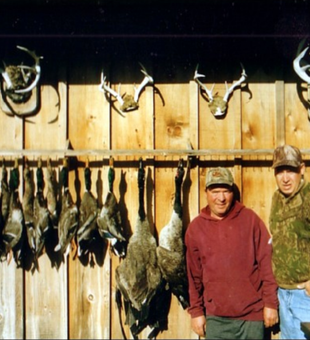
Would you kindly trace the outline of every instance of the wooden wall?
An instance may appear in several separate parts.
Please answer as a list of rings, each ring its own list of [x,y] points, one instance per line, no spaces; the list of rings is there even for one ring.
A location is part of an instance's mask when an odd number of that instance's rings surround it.
[[[190,160],[183,186],[184,229],[206,203],[204,195],[205,175],[209,168],[216,166],[226,166],[231,169],[241,193],[241,202],[254,209],[267,224],[271,197],[276,186],[271,168],[272,151],[279,144],[284,142],[296,145],[304,151],[305,158],[309,159],[310,126],[306,108],[300,100],[295,83],[286,83],[280,80],[273,83],[249,83],[247,89],[243,86],[235,91],[230,100],[227,114],[224,119],[217,119],[210,113],[207,102],[201,94],[196,83],[190,79],[187,83],[162,83],[149,86],[142,92],[139,103],[139,109],[122,116],[110,104],[96,84],[87,80],[101,77],[90,66],[74,73],[74,77],[83,77],[85,83],[72,82],[72,74],[59,70],[57,87],[46,84],[41,85],[41,108],[37,114],[26,119],[0,112],[0,166],[4,160],[8,167],[12,167],[15,158],[19,158],[19,167],[22,174],[24,156],[29,158],[32,170],[36,169],[38,156],[42,158],[44,166],[49,155],[58,175],[64,157],[69,157],[70,173],[70,189],[75,202],[79,203],[85,188],[83,173],[85,162],[89,160],[92,171],[92,191],[101,205],[108,190],[107,175],[110,154],[113,155],[116,174],[115,193],[120,203],[122,219],[129,237],[134,228],[138,209],[137,170],[140,156],[146,163],[146,210],[155,236],[170,218],[174,189],[174,176],[179,159]],[[122,337],[115,300],[115,284],[114,273],[119,261],[106,244],[102,247],[102,257],[95,259],[95,265],[84,264],[71,252],[59,268],[54,267],[46,253],[39,258],[40,271],[17,268],[14,262],[0,262],[0,338],[61,339],[67,338],[118,339]],[[168,329],[157,337],[165,339],[172,338],[194,339],[198,337],[191,331],[189,316],[173,296],[169,317]],[[122,83],[122,93],[133,93],[133,83]],[[214,91],[223,94],[225,90],[223,83],[216,83]],[[150,330],[144,330],[140,337],[145,338]],[[22,198],[23,190],[21,178],[20,193]],[[68,139],[70,143],[70,150],[66,150]],[[112,87],[117,88],[117,84],[112,82]],[[130,334],[125,326],[128,339]],[[135,83],[140,82],[140,74]],[[301,94],[306,98],[306,90]]]

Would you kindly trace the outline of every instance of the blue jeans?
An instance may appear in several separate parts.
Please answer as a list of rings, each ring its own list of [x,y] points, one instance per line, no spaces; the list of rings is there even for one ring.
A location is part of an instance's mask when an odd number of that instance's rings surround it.
[[[301,332],[300,325],[301,322],[310,322],[310,296],[306,295],[305,289],[284,289],[278,288],[279,307],[280,327],[280,339],[307,339],[302,331]]]

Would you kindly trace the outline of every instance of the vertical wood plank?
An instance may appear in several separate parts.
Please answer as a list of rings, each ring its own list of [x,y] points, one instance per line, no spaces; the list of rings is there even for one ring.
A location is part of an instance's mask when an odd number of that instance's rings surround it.
[[[24,280],[22,268],[17,268],[14,259],[12,259],[11,263],[3,262],[0,263],[0,337],[3,338],[8,338],[23,339],[25,330],[24,327],[24,292]],[[23,146],[23,121],[21,118],[8,116],[1,111],[0,114],[0,148],[6,150],[4,149],[22,150]],[[5,160],[8,171],[8,178],[13,165],[14,159],[11,157]],[[21,199],[22,188],[21,184],[19,185],[19,194]],[[22,172],[21,165],[19,167],[20,176]],[[21,178],[19,182],[22,183]]]
[[[69,339],[85,338],[100,339],[110,337],[110,278],[111,272],[110,259],[106,251],[106,245],[103,239],[97,256],[89,256],[88,261],[83,262],[76,254],[76,249],[71,252],[68,259],[69,269],[68,283],[69,293]],[[109,139],[109,106],[102,92],[98,90],[98,85],[93,85],[93,79],[99,78],[94,68],[89,67],[78,71],[70,77],[69,96],[69,139],[73,148],[84,149],[108,149],[110,144]],[[92,178],[91,192],[98,201],[98,207],[100,208],[99,202],[102,203],[107,175],[106,171],[102,167],[102,160],[93,157],[89,159]],[[76,160],[77,166],[73,168],[70,174],[70,187],[74,200],[79,207],[85,190],[84,171],[87,158],[82,156]]]
[[[59,339],[68,337],[68,314],[67,316],[68,305],[67,272],[67,262],[61,264],[59,268],[52,262],[46,251],[39,258],[39,271],[33,271],[30,269],[25,272],[25,279],[26,283],[25,294],[25,309],[26,339],[52,338]],[[41,90],[42,102],[41,109],[37,115],[31,118],[31,123],[26,123],[25,128],[25,149],[29,150],[34,149],[62,149],[66,146],[67,130],[67,85],[63,82],[59,82],[57,90],[51,86],[42,86]],[[52,159],[57,181],[59,181],[58,174],[57,159]],[[34,175],[36,171],[36,164],[32,168]],[[43,168],[44,176],[47,176],[46,168]],[[47,245],[54,242],[52,240],[48,240]],[[46,161],[43,156],[41,160]],[[31,161],[38,161],[30,158]]]
[[[275,128],[276,126],[275,135],[275,142],[276,146],[281,145],[285,143],[285,108],[284,87],[284,81],[276,81],[275,84],[275,107],[276,121]]]

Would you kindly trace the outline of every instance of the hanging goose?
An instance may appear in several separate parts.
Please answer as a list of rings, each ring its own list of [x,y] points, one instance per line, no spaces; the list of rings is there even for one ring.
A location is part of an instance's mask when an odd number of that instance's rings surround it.
[[[148,325],[151,302],[157,292],[162,281],[161,273],[157,264],[156,247],[157,247],[155,237],[151,234],[149,222],[144,209],[144,190],[145,172],[141,158],[138,173],[139,203],[138,216],[135,230],[129,240],[126,257],[116,269],[115,275],[117,288],[116,295],[118,299],[118,307],[121,308],[119,295],[123,297],[125,307],[126,319],[125,323],[129,325],[132,334],[134,338]]]
[[[38,161],[38,166],[36,172],[36,179],[37,189],[36,194],[34,198],[33,221],[35,233],[35,265],[37,269],[39,269],[38,264],[38,259],[40,255],[41,255],[45,245],[45,242],[50,234],[51,228],[51,222],[49,212],[47,208],[47,204],[46,199],[43,192],[44,188],[44,178],[42,166],[42,161],[40,157]]]
[[[59,219],[58,230],[58,243],[54,249],[56,252],[59,251],[66,257],[70,251],[71,247],[71,243],[74,239],[78,225],[78,209],[75,203],[73,202],[71,194],[68,187],[68,162],[67,158],[64,158],[63,166],[60,173],[61,180],[63,188],[63,192],[61,204],[61,210]]]
[[[24,191],[22,200],[22,204],[24,219],[25,226],[27,234],[28,243],[32,253],[35,253],[35,233],[33,221],[33,212],[34,190],[34,184],[31,176],[31,172],[29,168],[29,163],[27,159],[25,159],[25,164],[23,173],[24,183]]]
[[[110,241],[110,245],[112,250],[114,254],[121,258],[122,258],[126,255],[127,241],[124,235],[124,230],[122,224],[118,203],[113,191],[113,184],[115,177],[115,171],[113,165],[113,161],[111,161],[108,173],[109,190],[104,203],[97,219],[98,230],[101,237]]]
[[[88,161],[84,170],[85,190],[81,202],[79,210],[79,224],[77,232],[77,247],[78,245],[77,254],[79,257],[88,253],[90,244],[94,240],[95,232],[97,231],[97,227],[96,220],[98,212],[98,206],[97,201],[91,191],[91,172]]]
[[[50,218],[52,222],[55,229],[57,229],[58,223],[57,201],[57,189],[56,191],[57,184],[55,180],[54,170],[53,170],[50,158],[48,158],[47,161],[47,174],[46,178],[47,188],[46,196],[47,206],[50,216]]]
[[[22,205],[20,201],[18,189],[20,184],[18,164],[18,160],[16,158],[14,168],[11,170],[10,175],[9,183],[10,197],[9,214],[3,230],[2,237],[2,252],[1,256],[2,260],[7,260],[7,263],[10,264],[13,255],[18,268],[22,263],[22,248],[25,235],[24,234],[24,221]]]
[[[183,229],[182,212],[183,212],[181,200],[181,190],[184,174],[183,160],[180,160],[175,178],[175,193],[173,209],[169,223],[163,227],[159,235],[159,244],[157,248],[158,265],[159,265],[163,277],[168,283],[172,293],[176,296],[184,309],[185,309],[189,306],[188,285],[186,270],[185,253],[185,249],[183,237]]]

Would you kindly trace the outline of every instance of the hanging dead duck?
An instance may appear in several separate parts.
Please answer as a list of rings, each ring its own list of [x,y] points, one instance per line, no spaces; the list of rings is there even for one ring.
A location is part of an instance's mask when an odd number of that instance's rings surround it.
[[[38,259],[44,249],[45,243],[49,236],[52,226],[48,209],[46,199],[43,192],[44,188],[44,178],[42,166],[42,161],[40,157],[38,163],[38,167],[36,173],[36,179],[37,189],[36,194],[34,198],[33,211],[33,221],[35,233],[35,268],[39,270],[38,263]]]
[[[77,240],[77,247],[78,245],[77,254],[79,256],[86,255],[89,251],[89,247],[95,236],[95,232],[97,231],[97,225],[96,221],[98,213],[98,204],[96,199],[91,191],[91,172],[88,162],[84,170],[85,190],[81,202],[79,210],[79,224],[76,236]]]
[[[24,231],[24,221],[22,205],[19,196],[18,188],[19,188],[20,181],[19,176],[18,161],[16,158],[14,167],[10,173],[9,185],[10,195],[10,201],[9,212],[8,217],[3,230],[2,237],[3,244],[2,242],[1,260],[7,260],[9,265],[13,256],[18,267],[20,267],[22,263],[22,256],[23,244],[25,236]]]
[[[181,190],[184,174],[183,160],[180,160],[175,178],[175,193],[173,209],[169,223],[163,227],[159,235],[159,245],[157,249],[158,264],[161,270],[163,277],[168,283],[172,293],[176,296],[184,309],[185,309],[189,306],[188,285],[185,257],[185,249],[183,237],[183,227],[182,212],[183,212],[181,200]]]
[[[98,230],[101,237],[105,239],[109,240],[111,249],[114,254],[121,258],[122,258],[126,255],[127,241],[125,237],[125,233],[122,224],[120,212],[117,200],[113,191],[113,184],[115,177],[115,170],[113,166],[113,159],[111,159],[108,174],[109,190],[106,196],[106,198],[97,219]]]
[[[27,234],[28,243],[30,248],[33,253],[35,253],[35,233],[33,221],[33,213],[34,191],[34,184],[31,176],[31,172],[29,168],[29,164],[27,158],[25,161],[25,165],[23,173],[24,183],[24,191],[22,200],[22,204],[24,219],[25,226]]]
[[[58,243],[54,249],[56,252],[59,251],[65,256],[69,254],[71,247],[71,242],[74,242],[74,239],[78,225],[78,209],[75,203],[73,202],[71,194],[68,187],[68,162],[67,158],[64,158],[63,166],[60,173],[63,190],[62,196],[60,218],[59,216],[58,233]]]
[[[7,169],[5,165],[5,161],[3,159],[2,169],[1,188],[1,200],[0,198],[1,206],[1,233],[5,224],[9,213],[10,199],[10,193],[8,181],[8,173]]]
[[[162,282],[161,273],[157,263],[156,248],[157,246],[155,237],[151,234],[149,222],[144,209],[144,191],[145,171],[143,165],[142,159],[140,159],[138,173],[139,203],[138,216],[135,230],[129,240],[126,257],[116,269],[115,275],[117,288],[116,296],[122,295],[125,305],[126,319],[125,323],[129,325],[132,335],[136,338],[139,333],[148,325],[150,310],[151,302],[158,290]]]
[[[50,218],[52,222],[55,229],[57,228],[58,224],[57,197],[58,199],[57,192],[57,184],[55,178],[54,170],[53,170],[50,158],[48,158],[47,161],[47,174],[46,178],[47,188],[46,196],[47,208],[49,212]]]

